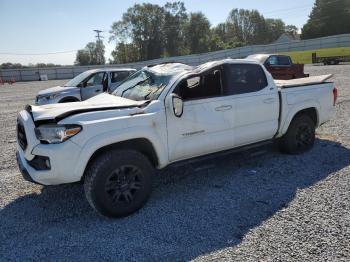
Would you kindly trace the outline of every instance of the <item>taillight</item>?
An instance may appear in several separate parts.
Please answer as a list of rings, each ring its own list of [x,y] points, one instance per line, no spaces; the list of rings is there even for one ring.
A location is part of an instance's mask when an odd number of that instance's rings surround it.
[[[337,99],[338,95],[338,91],[336,87],[333,89],[333,106],[337,105],[336,104]]]

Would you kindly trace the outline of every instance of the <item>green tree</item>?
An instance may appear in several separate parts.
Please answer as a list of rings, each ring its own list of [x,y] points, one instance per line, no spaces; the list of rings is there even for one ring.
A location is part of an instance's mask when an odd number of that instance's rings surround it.
[[[266,27],[267,28],[266,35],[265,43],[270,43],[276,41],[285,31],[286,33],[286,27],[284,22],[280,19],[265,19]]]
[[[90,57],[89,52],[85,49],[80,49],[82,50],[78,50],[76,56],[75,64],[78,65],[89,65],[90,63]]]
[[[84,49],[78,50],[76,57],[75,64],[78,65],[100,65],[105,64],[105,56],[104,58],[105,49],[104,45],[102,41],[103,40],[98,40],[95,42],[90,42],[86,45]]]
[[[211,32],[210,27],[210,23],[204,14],[200,12],[190,13],[189,20],[185,28],[185,40],[189,54],[194,54],[201,53],[209,51],[211,37],[210,36]]]
[[[140,61],[140,57],[139,55],[140,53],[137,47],[137,46],[132,43],[127,43],[121,42],[117,44],[116,48],[112,51],[111,55],[113,59],[109,61],[111,62],[109,63],[120,64],[134,62]]]
[[[120,21],[113,23],[110,33],[111,33],[110,41],[115,40],[118,42],[132,43],[136,46],[141,60],[147,60],[161,57],[163,53],[164,39],[163,31],[164,19],[164,9],[157,5],[149,4],[143,3],[145,4],[136,4],[132,7],[128,9],[126,13],[124,13]]]
[[[267,43],[267,36],[266,38],[267,26],[264,17],[256,10],[234,9],[230,12],[226,22],[228,27],[228,35],[233,42],[240,42],[246,44],[262,44]]]
[[[309,19],[302,29],[301,39],[307,39],[326,36],[339,34],[350,33],[350,0],[316,0],[316,1],[310,15],[309,14]]]
[[[285,32],[294,36],[298,34],[298,28],[296,26],[292,25],[286,25],[284,30]]]
[[[166,3],[164,7],[164,25],[163,27],[165,56],[176,56],[180,55],[184,53],[185,45],[185,40],[184,29],[186,25],[188,18],[185,7],[183,2],[174,2],[170,3]]]

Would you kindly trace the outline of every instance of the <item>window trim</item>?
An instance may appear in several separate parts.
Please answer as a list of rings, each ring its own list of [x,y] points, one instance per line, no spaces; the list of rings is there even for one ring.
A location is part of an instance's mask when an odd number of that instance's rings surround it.
[[[225,63],[227,64],[224,64],[223,86],[222,95],[223,97],[232,96],[244,95],[256,93],[261,91],[268,87],[270,85],[266,74],[263,66],[259,64],[249,63]],[[228,88],[228,84],[227,80],[228,76],[228,70],[225,68],[228,66],[233,66],[232,65],[237,66],[235,65],[251,66],[255,66],[259,67],[263,74],[265,79],[266,85],[258,90],[249,92],[238,93],[232,94],[224,94],[224,90]]]
[[[201,77],[207,74],[211,71],[220,70],[221,72],[221,77],[220,86],[221,84],[220,91],[220,95],[215,96],[197,97],[199,98],[184,99],[181,97],[183,99],[184,103],[186,102],[202,100],[207,99],[224,97],[223,93],[224,87],[224,79],[223,79],[225,74],[224,65],[226,64],[222,64],[206,70],[202,72],[188,75],[179,81],[173,89],[171,93],[175,93],[175,91],[179,85],[180,85],[185,81],[186,81],[191,78],[196,77]]]
[[[104,75],[107,73],[104,71],[100,71],[102,72],[96,72],[91,75],[88,77],[83,81],[84,83],[83,88],[87,88],[96,86],[97,85],[93,85],[87,86],[87,82],[91,79],[96,75],[102,73],[103,73],[102,80],[103,82]],[[103,85],[103,83],[99,84],[102,85]]]

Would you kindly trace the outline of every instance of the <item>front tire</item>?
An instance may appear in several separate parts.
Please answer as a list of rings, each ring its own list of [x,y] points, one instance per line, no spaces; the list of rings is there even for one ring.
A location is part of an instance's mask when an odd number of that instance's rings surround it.
[[[86,197],[90,205],[101,215],[111,217],[125,217],[139,210],[147,201],[152,190],[152,181],[154,169],[149,160],[142,154],[136,151],[128,150],[112,150],[101,155],[95,159],[91,165],[87,168],[86,175],[84,182],[84,189]]]
[[[307,115],[299,115],[294,118],[291,123],[285,135],[281,139],[279,143],[280,150],[285,153],[292,154],[300,154],[305,152],[309,150],[313,147],[315,139],[315,124],[313,120]]]

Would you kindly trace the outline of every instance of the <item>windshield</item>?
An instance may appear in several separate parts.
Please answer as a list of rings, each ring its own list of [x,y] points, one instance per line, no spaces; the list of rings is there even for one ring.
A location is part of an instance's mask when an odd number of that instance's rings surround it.
[[[90,75],[91,75],[91,72],[87,71],[85,72],[84,72],[78,75],[74,78],[67,82],[64,86],[65,87],[76,87],[84,80]]]
[[[170,75],[165,75],[157,74],[146,69],[143,69],[133,74],[125,80],[118,86],[117,90],[112,93],[114,95],[119,96],[138,101],[145,100],[153,100],[157,99],[163,90],[169,82],[171,77]]]

